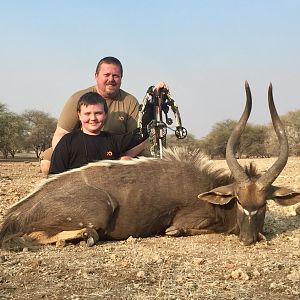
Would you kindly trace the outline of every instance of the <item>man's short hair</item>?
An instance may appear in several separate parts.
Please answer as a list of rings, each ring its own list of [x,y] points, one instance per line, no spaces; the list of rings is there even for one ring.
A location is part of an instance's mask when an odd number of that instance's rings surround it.
[[[96,92],[90,92],[83,94],[79,99],[77,105],[77,112],[79,113],[81,110],[81,106],[83,105],[87,106],[89,105],[102,104],[104,108],[105,113],[107,114],[108,112],[108,108],[107,104],[105,100],[101,95]]]
[[[105,57],[101,59],[98,63],[96,68],[96,72],[94,73],[98,74],[101,66],[104,63],[109,64],[113,64],[118,66],[120,69],[121,77],[123,77],[123,68],[121,63],[118,59],[114,57],[108,56],[109,57]]]

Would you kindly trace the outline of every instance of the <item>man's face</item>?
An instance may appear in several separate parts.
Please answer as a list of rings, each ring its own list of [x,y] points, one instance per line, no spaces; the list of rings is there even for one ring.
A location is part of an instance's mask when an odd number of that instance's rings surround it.
[[[118,93],[121,85],[121,79],[122,81],[121,72],[121,71],[118,65],[112,64],[103,63],[100,67],[98,74],[95,74],[95,78],[98,91],[103,98],[108,99],[114,99]]]
[[[84,133],[91,135],[96,135],[100,133],[101,129],[103,126],[106,118],[106,114],[104,110],[104,106],[101,104],[96,104],[94,105],[81,105],[80,110],[78,114],[79,120],[81,121],[82,125],[82,129]]]

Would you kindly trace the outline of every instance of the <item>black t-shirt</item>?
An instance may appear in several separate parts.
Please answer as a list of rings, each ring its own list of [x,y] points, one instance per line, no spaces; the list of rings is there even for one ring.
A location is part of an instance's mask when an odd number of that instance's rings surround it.
[[[91,162],[107,159],[118,159],[122,154],[144,141],[148,136],[146,133],[142,139],[138,129],[130,133],[122,134],[116,134],[103,131],[98,135],[89,135],[84,133],[80,130],[76,130],[64,135],[55,148],[51,160],[49,174],[56,174],[75,168],[77,168]]]

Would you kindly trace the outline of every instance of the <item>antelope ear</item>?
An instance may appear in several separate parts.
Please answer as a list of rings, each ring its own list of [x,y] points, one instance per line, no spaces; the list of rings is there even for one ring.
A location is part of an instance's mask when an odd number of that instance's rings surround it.
[[[272,195],[269,197],[272,199],[278,204],[283,206],[287,206],[296,204],[300,202],[300,193],[289,189],[284,187],[279,187],[273,186],[274,189]]]
[[[223,205],[229,203],[232,199],[236,198],[234,191],[233,184],[230,185],[222,186],[214,189],[208,192],[203,193],[198,195],[198,198],[201,200],[206,201],[213,204]]]

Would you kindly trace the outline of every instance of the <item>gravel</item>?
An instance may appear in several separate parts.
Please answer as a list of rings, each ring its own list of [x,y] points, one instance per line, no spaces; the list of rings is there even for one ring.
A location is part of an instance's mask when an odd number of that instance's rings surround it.
[[[270,201],[267,212],[265,226],[266,240],[248,247],[240,245],[237,237],[232,235],[210,234],[200,236],[175,238],[162,236],[140,239],[130,238],[124,241],[114,242],[102,242],[93,247],[88,248],[82,243],[77,245],[67,244],[45,246],[34,252],[26,250],[17,253],[0,250],[0,299],[150,299],[296,299],[300,299],[300,227],[299,204],[288,207],[280,207]],[[24,196],[43,179],[37,162],[6,162],[0,161],[0,220],[2,220],[8,207]],[[286,167],[275,183],[300,191],[300,158],[290,158]],[[260,170],[264,171],[274,162],[273,158],[254,160]],[[226,166],[225,161],[216,161],[219,166]],[[241,160],[242,164],[249,160]]]

